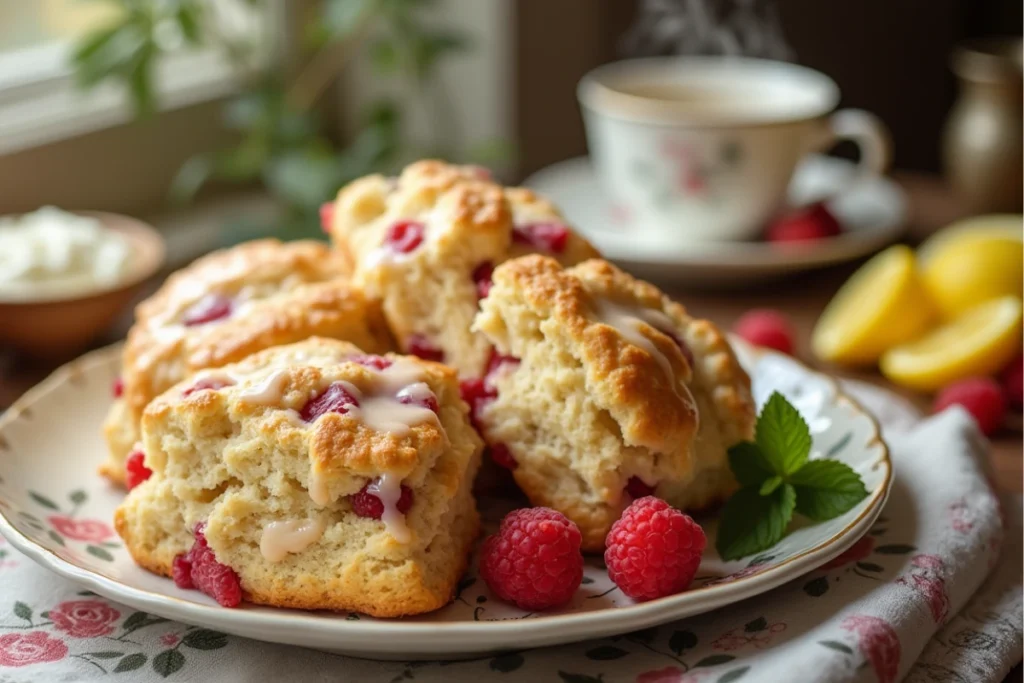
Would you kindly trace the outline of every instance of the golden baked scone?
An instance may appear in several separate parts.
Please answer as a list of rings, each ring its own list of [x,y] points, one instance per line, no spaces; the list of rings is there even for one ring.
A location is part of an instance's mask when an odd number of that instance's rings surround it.
[[[597,255],[595,249],[570,229],[557,209],[548,201],[523,188],[506,188],[490,181],[486,171],[474,166],[456,166],[437,161],[421,161],[408,166],[395,180],[377,175],[362,178],[341,189],[329,217],[329,230],[336,245],[349,255],[354,265],[354,277],[370,295],[382,300],[385,315],[400,348],[405,352],[444,362],[468,377],[480,377],[492,352],[489,343],[470,329],[481,296],[488,290],[493,267],[512,257],[534,252],[547,253],[568,265]]]
[[[169,277],[161,288],[136,308],[136,321],[129,333],[122,355],[122,377],[115,401],[102,427],[109,447],[109,459],[101,465],[100,472],[115,482],[125,483],[125,460],[139,439],[138,424],[145,406],[158,394],[200,369],[223,366],[263,349],[316,336],[336,338],[352,342],[368,352],[389,351],[392,343],[378,303],[365,296],[347,277],[348,268],[343,256],[323,243],[312,241],[283,242],[267,238],[211,253]]]
[[[709,322],[695,320],[652,285],[631,277],[602,260],[589,260],[566,270],[550,258],[534,255],[506,262],[495,270],[493,285],[474,324],[501,353],[486,378],[467,391],[474,404],[474,416],[496,460],[511,468],[518,484],[534,504],[554,507],[579,525],[586,550],[602,550],[606,533],[632,498],[653,493],[688,508],[704,506],[728,494],[734,486],[724,448],[751,434],[755,412],[748,381],[721,334]]]
[[[130,492],[115,514],[115,526],[135,560],[150,571],[170,576],[175,560],[193,547],[193,532],[199,524],[216,561],[237,573],[243,596],[252,602],[289,608],[347,610],[388,617],[428,612],[448,603],[464,570],[479,523],[471,488],[482,446],[460,397],[456,372],[445,366],[411,357],[365,355],[351,343],[315,338],[263,351],[239,363],[203,372],[163,393],[146,407],[142,422],[145,461],[153,475]]]

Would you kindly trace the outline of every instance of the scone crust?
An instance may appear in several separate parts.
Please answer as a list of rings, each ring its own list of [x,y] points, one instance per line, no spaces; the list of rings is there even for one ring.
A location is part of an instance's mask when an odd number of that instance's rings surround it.
[[[237,364],[202,372],[157,397],[146,409],[141,423],[147,464],[153,471],[151,478],[133,490],[115,514],[115,527],[138,564],[152,571],[169,576],[174,556],[187,551],[193,541],[189,530],[200,521],[207,523],[205,535],[217,558],[238,572],[246,598],[257,603],[284,607],[359,611],[385,617],[427,612],[447,604],[465,567],[480,525],[470,487],[483,445],[468,421],[453,369],[409,357],[385,356],[395,364],[411,364],[434,394],[440,407],[437,421],[416,424],[405,434],[376,431],[350,414],[328,413],[308,424],[297,417],[303,405],[333,382],[344,381],[361,391],[372,389],[375,371],[353,360],[365,354],[353,345],[333,340],[315,339],[262,351]],[[347,497],[382,475],[391,475],[413,490],[413,505],[406,517],[412,536],[410,543],[398,543],[381,521],[354,515]],[[318,518],[326,524],[322,537],[308,548],[274,564],[259,553],[259,538],[267,522]],[[189,391],[193,382],[215,379],[234,383],[212,390]],[[326,506],[313,501],[312,488],[320,487],[330,499]]]
[[[695,466],[692,478],[688,481],[665,481],[657,487],[657,494],[677,507],[690,511],[703,511],[723,502],[739,488],[728,463],[728,447],[740,442],[753,439],[757,414],[749,376],[740,364],[725,334],[710,321],[691,317],[680,303],[668,301],[665,306],[665,313],[676,322],[678,334],[691,351],[694,358],[693,375],[690,386],[700,408],[701,424],[694,446]]]
[[[354,265],[355,279],[367,292],[383,301],[384,313],[400,349],[410,352],[413,338],[427,339],[444,353],[444,361],[469,377],[481,376],[490,356],[490,344],[469,330],[476,312],[479,291],[474,277],[480,267],[495,266],[511,258],[538,250],[535,246],[516,239],[516,226],[543,223],[562,225],[569,233],[562,250],[556,256],[562,263],[573,263],[598,255],[591,245],[572,231],[554,205],[527,189],[503,187],[491,181],[483,169],[428,160],[409,165],[395,180],[378,175],[364,177],[341,189],[335,203],[331,229],[332,240]],[[424,242],[409,253],[392,257],[385,246],[387,230],[405,221],[424,225]]]
[[[365,295],[359,287],[348,281],[348,266],[344,256],[321,242],[303,241],[286,243],[266,238],[209,254],[169,277],[160,290],[136,308],[136,322],[129,332],[122,359],[123,402],[111,410],[103,428],[112,455],[101,467],[101,473],[123,484],[125,448],[133,434],[138,439],[138,422],[147,403],[170,386],[201,369],[218,367],[244,358],[255,351],[316,336],[349,340],[369,352],[387,351],[393,346],[378,303]],[[181,315],[192,305],[211,293],[241,298],[240,309],[222,321],[189,327],[180,324]]]
[[[388,349],[388,341],[382,319],[360,290],[346,281],[347,262],[322,242],[306,241],[283,243],[275,239],[262,239],[210,254],[170,276],[160,290],[136,308],[136,323],[130,331],[124,351],[124,397],[131,409],[139,415],[152,398],[170,386],[159,381],[158,365],[179,362],[186,373],[243,359],[254,351],[315,336],[334,337],[346,327],[351,341],[368,352]],[[242,314],[211,324],[186,328],[178,338],[161,332],[161,320],[175,321],[185,309],[209,293],[239,294],[245,287],[263,283],[280,286],[280,290]],[[353,318],[364,324],[352,324]]]
[[[738,488],[728,463],[727,452],[729,447],[741,441],[752,439],[756,422],[756,405],[752,395],[750,378],[739,362],[725,334],[711,321],[692,317],[683,305],[665,295],[653,285],[636,279],[602,260],[592,260],[570,270],[575,276],[589,283],[603,282],[605,287],[626,288],[643,294],[637,299],[664,312],[674,323],[673,333],[686,345],[692,359],[692,374],[687,383],[699,406],[700,424],[694,443],[694,467],[688,480],[669,479],[658,485],[656,493],[678,507],[691,511],[701,511],[724,501]]]
[[[690,364],[672,337],[645,321],[637,326],[636,335],[626,334],[602,314],[604,304],[640,311],[663,304],[663,296],[654,287],[632,279],[603,262],[591,260],[565,270],[553,259],[533,254],[506,262],[495,271],[492,291],[484,301],[474,326],[487,336],[501,354],[521,359],[515,370],[497,372],[490,380],[497,392],[496,399],[480,408],[478,418],[487,441],[509,447],[518,465],[511,473],[532,502],[562,511],[580,527],[585,551],[602,550],[606,533],[629,500],[625,490],[631,476],[650,482],[688,478],[693,468],[691,446],[698,428],[698,409],[686,385],[691,378]]]
[[[690,380],[691,371],[687,360],[672,339],[649,324],[641,332],[672,366],[672,376],[667,376],[657,358],[625,337],[619,330],[603,321],[594,305],[595,297],[606,298],[625,305],[646,307],[662,305],[663,295],[653,286],[629,277],[603,260],[590,260],[565,270],[556,260],[539,255],[529,255],[508,262],[495,272],[495,286],[517,290],[538,318],[557,328],[587,370],[587,387],[602,408],[610,413],[621,427],[626,444],[664,452],[677,451],[679,444],[688,444],[697,430],[698,416],[692,397],[679,383]],[[476,322],[479,328],[493,330],[496,322],[485,299],[484,311]],[[498,349],[504,352],[515,350],[499,343]]]

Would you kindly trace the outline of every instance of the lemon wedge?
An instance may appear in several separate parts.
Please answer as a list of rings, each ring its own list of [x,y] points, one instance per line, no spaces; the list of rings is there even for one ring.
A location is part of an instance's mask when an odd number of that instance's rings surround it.
[[[926,330],[935,317],[934,309],[917,274],[914,252],[906,246],[896,245],[882,252],[863,265],[840,289],[820,317],[812,335],[812,350],[821,359],[839,363],[861,365],[872,364],[887,350],[917,337]]]
[[[883,373],[890,380],[914,389],[932,391],[965,377],[993,374],[1009,363],[1020,351],[1022,330],[1022,305],[1020,297],[1007,296],[978,305],[952,321],[936,329],[920,339],[891,349],[882,356],[880,366]]]
[[[919,251],[922,278],[929,293],[945,319],[950,320],[969,309],[985,301],[1008,295],[1020,296],[1024,285],[1024,241],[1021,215],[1008,214],[983,216],[956,223],[942,230],[924,244]]]

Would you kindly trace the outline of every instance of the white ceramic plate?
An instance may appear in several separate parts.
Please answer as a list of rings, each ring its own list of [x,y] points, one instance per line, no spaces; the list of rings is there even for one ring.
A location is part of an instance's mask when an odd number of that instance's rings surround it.
[[[588,158],[582,157],[554,164],[530,176],[524,184],[558,204],[571,224],[582,232],[608,258],[640,277],[678,285],[708,287],[736,287],[793,273],[853,260],[874,252],[899,238],[905,225],[907,209],[903,191],[888,178],[876,177],[853,183],[856,165],[839,158],[811,155],[797,168],[790,189],[790,203],[797,206],[827,196],[829,206],[844,226],[844,233],[836,237],[800,244],[774,244],[763,242],[733,242],[675,245],[649,239],[612,209]]]
[[[723,562],[714,554],[715,519],[702,520],[709,537],[709,547],[692,589],[681,594],[635,605],[612,585],[598,558],[589,558],[583,585],[571,605],[552,612],[528,614],[493,599],[473,568],[462,582],[458,599],[440,611],[414,618],[381,620],[355,614],[318,613],[245,605],[236,609],[223,609],[199,592],[178,590],[171,581],[138,569],[109,526],[113,512],[123,495],[95,474],[105,452],[98,429],[110,400],[110,383],[119,373],[119,347],[100,350],[68,364],[23,397],[0,420],[0,531],[12,544],[41,565],[111,599],[160,616],[248,637],[373,658],[435,659],[577,641],[641,629],[707,611],[762,593],[817,567],[844,551],[872,525],[888,496],[893,468],[875,421],[839,391],[833,380],[812,372],[787,357],[757,351],[735,341],[742,360],[752,375],[756,398],[761,404],[774,389],[786,394],[807,418],[813,435],[812,457],[833,457],[850,464],[863,478],[871,495],[849,513],[828,522],[797,528],[766,554],[736,562]],[[497,519],[482,505],[492,528]]]

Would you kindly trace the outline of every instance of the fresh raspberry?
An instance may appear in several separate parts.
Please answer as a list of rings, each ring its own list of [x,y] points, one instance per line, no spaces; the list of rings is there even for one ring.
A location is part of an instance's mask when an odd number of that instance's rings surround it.
[[[791,355],[794,348],[794,334],[789,320],[780,312],[769,309],[754,309],[741,316],[734,325],[733,330],[738,336],[755,345],[770,348]]]
[[[426,337],[422,335],[414,334],[409,337],[406,344],[408,352],[422,359],[439,362],[443,362],[444,358],[444,353],[430,342]]]
[[[560,254],[564,252],[568,244],[569,231],[567,227],[559,223],[534,223],[514,227],[513,242],[527,244],[537,249],[553,254]]]
[[[231,299],[221,294],[208,294],[202,298],[185,311],[182,321],[185,326],[194,326],[209,323],[229,316],[233,308],[233,303]]]
[[[187,388],[182,392],[182,396],[186,397],[196,392],[204,390],[215,390],[234,385],[232,381],[222,378],[213,377],[201,379],[191,386]]]
[[[396,252],[404,254],[414,251],[423,242],[425,231],[425,224],[414,221],[400,221],[391,225],[386,232],[384,240],[387,245]]]
[[[333,412],[344,414],[348,412],[350,408],[359,406],[358,400],[349,393],[342,382],[334,382],[325,391],[305,404],[300,411],[301,418],[307,422],[312,422],[326,413]]]
[[[152,475],[152,471],[144,463],[144,453],[141,451],[134,451],[128,457],[125,464],[126,470],[125,482],[128,489],[130,490],[145,481]]]
[[[123,396],[124,388],[124,383],[122,378],[118,376],[114,381],[112,385],[112,394],[115,399],[121,398]]]
[[[416,391],[411,387],[405,387],[396,393],[396,400],[402,404],[417,405],[428,409],[437,414],[439,410],[439,405],[435,395],[431,392],[426,392]]]
[[[334,202],[326,202],[321,205],[319,209],[319,214],[321,227],[324,233],[330,233],[333,222],[334,208]]]
[[[1024,403],[1024,356],[1018,356],[1015,360],[1008,365],[1001,373],[1000,378],[1007,402],[1012,406],[1019,409]]]
[[[193,587],[212,597],[223,607],[235,607],[240,603],[242,597],[239,577],[233,569],[217,561],[213,550],[209,548],[204,534],[205,524],[200,522],[194,530],[195,542],[187,554],[177,556],[172,563],[172,575],[177,585],[182,588]]]
[[[570,601],[582,581],[583,559],[580,549],[581,534],[577,526],[562,514],[548,508],[525,508],[512,511],[502,521],[498,533],[487,538],[482,547],[480,559],[480,574],[492,592],[502,599],[526,610],[541,610],[561,605]]]
[[[360,517],[376,519],[381,519],[384,512],[384,504],[376,494],[368,491],[372,483],[367,483],[360,491],[349,497],[353,512]],[[406,514],[411,507],[413,500],[413,493],[407,486],[401,485],[400,495],[396,505],[399,512]]]
[[[629,479],[626,486],[626,491],[632,499],[637,499],[653,495],[656,487],[649,485],[638,477],[633,476]]]
[[[989,435],[995,432],[1001,424],[1006,406],[1001,386],[991,378],[983,377],[965,379],[951,384],[941,390],[935,400],[934,411],[939,412],[955,404],[962,406],[972,415],[982,432]]]
[[[788,215],[776,219],[768,228],[766,232],[766,239],[770,242],[798,242],[815,240],[839,235],[843,229],[836,218],[824,204],[819,202],[798,210]]]
[[[649,496],[633,501],[614,524],[606,538],[606,549],[604,557],[610,577],[627,596],[640,601],[653,599],[679,593],[689,586],[699,566],[706,543],[706,537],[701,527],[688,516],[657,497]]]
[[[175,584],[178,588],[185,589],[193,589],[194,585],[191,578],[191,572],[192,566],[191,562],[188,558],[188,553],[175,556],[172,562],[172,577]]]
[[[490,445],[489,450],[491,458],[497,465],[509,470],[513,470],[517,468],[518,464],[508,447],[502,443]]]
[[[360,365],[382,371],[393,365],[392,361],[384,357],[376,355],[358,355],[347,359]]]
[[[493,284],[492,277],[494,266],[490,261],[485,261],[477,266],[472,273],[472,278],[475,283],[478,299],[482,299],[487,297]]]

